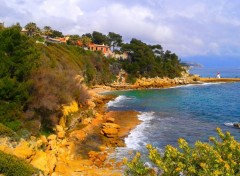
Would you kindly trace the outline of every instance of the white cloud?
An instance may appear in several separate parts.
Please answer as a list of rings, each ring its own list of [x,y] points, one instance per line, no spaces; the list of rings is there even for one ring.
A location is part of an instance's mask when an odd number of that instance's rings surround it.
[[[240,55],[239,43],[240,39],[239,31],[240,21],[240,12],[238,8],[240,5],[240,1],[236,0],[203,0],[199,1],[193,0],[141,0],[120,0],[116,1],[110,0],[101,0],[103,1],[92,0],[2,0],[0,10],[0,21],[5,21],[6,25],[10,25],[19,22],[24,25],[28,22],[35,22],[41,27],[48,25],[67,34],[81,34],[94,31],[99,31],[104,33],[111,32],[115,32],[121,34],[127,41],[134,37],[151,44],[158,43],[163,45],[164,49],[168,49],[182,56],[208,55],[212,54],[221,55]]]
[[[78,17],[83,15],[83,11],[77,5],[77,0],[45,0],[40,6],[39,8],[40,12],[44,14],[44,16],[48,16],[49,18],[54,17],[62,18],[66,18],[73,21],[77,22],[78,18]],[[43,16],[42,14],[41,16]]]

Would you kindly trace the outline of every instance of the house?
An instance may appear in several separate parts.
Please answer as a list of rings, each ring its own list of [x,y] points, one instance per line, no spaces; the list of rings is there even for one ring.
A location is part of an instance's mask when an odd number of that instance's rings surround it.
[[[97,44],[93,44],[93,43],[89,45],[88,48],[89,50],[94,51],[100,51],[107,57],[111,55],[112,53],[112,51],[111,51],[109,46],[103,44],[101,45]]]
[[[22,34],[26,34],[27,36],[28,30],[24,28],[23,29],[22,27],[21,32]]]
[[[48,42],[57,43],[66,43],[68,41],[69,37],[67,36],[68,37],[57,38],[53,38],[45,36],[45,37]]]
[[[116,59],[119,60],[124,60],[128,59],[129,56],[127,52],[124,52],[120,54],[118,53],[113,52],[111,56],[111,57]]]

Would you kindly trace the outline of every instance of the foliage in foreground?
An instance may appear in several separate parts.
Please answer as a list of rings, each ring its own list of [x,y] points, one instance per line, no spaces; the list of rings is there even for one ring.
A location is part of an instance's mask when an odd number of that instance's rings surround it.
[[[37,172],[37,170],[23,160],[16,157],[12,155],[4,153],[5,152],[0,151],[0,174],[3,174],[7,176],[28,176],[32,175]]]
[[[152,171],[149,167],[144,165],[144,163],[139,154],[136,155],[132,161],[126,161],[126,165],[128,168],[125,173],[127,175],[155,175],[159,174],[165,176],[177,176],[181,175],[192,176],[192,175],[203,176],[209,175],[214,176],[218,176],[222,175],[229,176],[240,176],[240,143],[235,140],[233,136],[231,136],[229,132],[223,133],[218,127],[217,130],[220,140],[213,137],[208,138],[212,142],[210,143],[196,142],[194,147],[190,147],[188,143],[184,139],[180,138],[178,141],[179,149],[174,147],[170,145],[166,146],[164,154],[159,153],[159,151],[155,148],[150,145],[150,144],[146,146],[149,151],[149,157],[152,162],[156,165],[159,170],[159,173],[152,173]]]

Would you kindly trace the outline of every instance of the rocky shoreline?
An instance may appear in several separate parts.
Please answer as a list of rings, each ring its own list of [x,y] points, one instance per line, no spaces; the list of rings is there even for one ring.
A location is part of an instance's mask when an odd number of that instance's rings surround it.
[[[7,137],[0,137],[0,150],[6,153],[12,154],[27,161],[35,167],[42,171],[39,175],[50,175],[54,176],[67,175],[75,176],[73,175],[112,175],[114,176],[123,175],[122,162],[117,162],[113,159],[109,160],[107,155],[116,147],[120,147],[125,146],[124,139],[129,133],[134,128],[141,122],[137,117],[138,113],[134,111],[111,111],[107,112],[106,103],[116,97],[105,95],[99,95],[101,93],[113,90],[138,89],[159,88],[164,88],[190,84],[200,84],[206,82],[233,82],[240,81],[240,79],[234,78],[223,79],[209,78],[201,78],[197,76],[184,76],[180,78],[171,79],[167,78],[143,78],[139,79],[132,85],[122,84],[107,86],[96,86],[92,89],[88,90],[91,98],[87,103],[88,109],[79,109],[77,104],[74,102],[67,106],[63,107],[65,115],[55,129],[55,133],[48,136],[30,137],[30,139],[20,139],[20,141],[13,141]],[[72,116],[71,123],[67,124],[66,122],[66,118],[70,113]]]
[[[101,90],[96,89],[89,91],[91,98],[87,103],[88,104],[88,108],[78,113],[79,110],[74,102],[69,105],[64,107],[63,110],[66,115],[73,114],[73,118],[70,125],[65,124],[66,119],[61,120],[61,123],[55,127],[55,133],[50,135],[47,137],[43,135],[37,137],[31,136],[30,139],[20,139],[20,141],[12,141],[12,139],[8,137],[0,137],[0,150],[6,153],[14,155],[28,162],[36,168],[40,170],[39,175],[49,175],[54,176],[67,175],[71,176],[78,175],[112,175],[114,176],[123,175],[122,167],[123,163],[122,162],[118,162],[114,159],[109,160],[108,157],[109,152],[112,152],[115,147],[120,147],[125,146],[124,139],[135,126],[140,123],[137,117],[137,112],[133,111],[119,112],[112,111],[108,112],[106,110],[106,103],[115,97],[104,95],[100,95],[99,93],[110,89],[106,87],[102,87]]]

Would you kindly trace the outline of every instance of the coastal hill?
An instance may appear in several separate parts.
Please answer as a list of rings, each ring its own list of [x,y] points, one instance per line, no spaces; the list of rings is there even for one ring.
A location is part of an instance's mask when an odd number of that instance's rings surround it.
[[[111,32],[107,35],[95,31],[91,34],[67,36],[68,40],[62,40],[65,36],[60,32],[47,27],[39,31],[35,23],[29,23],[24,30],[19,24],[9,27],[0,29],[0,114],[0,153],[2,160],[0,158],[0,171],[7,175],[8,172],[13,172],[17,175],[31,175],[35,173],[49,175],[72,175],[76,174],[95,175],[122,175],[122,162],[116,162],[107,158],[108,153],[105,149],[124,145],[123,138],[140,122],[137,118],[137,112],[132,111],[122,112],[107,112],[105,104],[115,97],[98,94],[99,92],[120,89],[137,89],[169,87],[193,83],[199,83],[200,78],[196,76],[188,76],[178,56],[170,51],[164,51],[161,45],[149,45],[137,39],[133,39],[128,43],[123,43],[121,35]],[[106,51],[111,49],[111,55],[106,55]]]
[[[16,132],[26,129],[30,135],[35,135],[42,131],[51,131],[54,126],[59,123],[62,113],[62,105],[69,104],[73,101],[76,101],[78,105],[84,107],[89,96],[87,91],[88,87],[96,85],[110,85],[115,81],[116,83],[123,81],[127,83],[134,83],[137,78],[146,77],[168,77],[170,78],[179,77],[184,70],[177,55],[168,51],[164,51],[160,45],[148,45],[141,41],[133,38],[130,43],[121,43],[121,48],[114,53],[125,52],[129,53],[126,59],[106,57],[103,52],[93,50],[86,48],[86,44],[79,46],[77,36],[69,36],[69,42],[63,43],[58,43],[52,42],[41,36],[50,35],[48,26],[44,28],[44,35],[34,32],[34,24],[30,23],[25,27],[28,27],[28,33],[22,32],[23,31],[19,25],[2,29],[0,34],[1,42],[0,46],[1,60],[1,107],[0,122]],[[91,33],[91,41],[98,43],[105,41],[110,44],[113,39],[97,32]],[[124,70],[125,74],[119,77],[120,70]],[[83,35],[81,39],[85,38],[90,35]],[[35,41],[43,40],[42,44]],[[112,48],[119,46],[112,44]],[[109,33],[110,37],[114,33]]]
[[[1,58],[0,63],[1,68],[0,89],[0,127],[1,145],[0,150],[23,159],[32,165],[27,166],[21,160],[17,161],[20,167],[25,168],[27,173],[33,172],[32,166],[42,170],[44,174],[74,172],[80,168],[73,163],[84,163],[85,170],[94,167],[99,173],[99,168],[106,159],[105,154],[88,153],[92,150],[99,150],[99,146],[120,146],[124,145],[120,136],[125,135],[139,122],[136,118],[136,112],[129,112],[133,117],[130,124],[120,130],[118,125],[129,123],[118,121],[105,114],[104,105],[110,98],[96,94],[95,92],[90,91],[91,88],[100,85],[104,87],[122,83],[127,84],[131,84],[141,77],[153,77],[157,76],[174,78],[180,76],[183,70],[177,55],[168,51],[164,51],[160,45],[148,45],[141,41],[133,38],[130,43],[121,43],[121,50],[113,40],[111,45],[111,35],[120,38],[113,33],[109,33],[108,37],[98,32],[91,33],[91,42],[95,42],[96,46],[107,39],[112,48],[117,47],[114,51],[116,56],[122,53],[128,53],[127,58],[117,57],[106,57],[104,53],[100,50],[86,47],[82,39],[80,44],[76,36],[70,36],[68,42],[55,42],[48,40],[50,35],[49,28],[44,28],[44,34],[34,31],[34,24],[28,24],[28,30],[23,30],[19,24],[10,27],[0,29],[0,54]],[[4,166],[6,170],[11,170],[11,166],[4,162],[0,167]],[[94,143],[91,136],[99,139],[99,142]],[[93,160],[83,160],[88,155]],[[88,147],[81,145],[90,142]],[[83,35],[81,39],[85,38],[90,35]],[[8,155],[0,154],[4,157],[8,157]],[[100,124],[107,122],[104,126]],[[59,35],[59,33],[55,31],[55,34]]]

